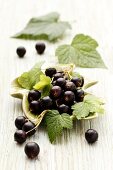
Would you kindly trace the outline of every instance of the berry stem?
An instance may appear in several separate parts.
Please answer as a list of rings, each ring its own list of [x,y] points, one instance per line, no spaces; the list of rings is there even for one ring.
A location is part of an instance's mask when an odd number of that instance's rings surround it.
[[[35,124],[37,125],[35,127],[27,132],[25,133],[27,134],[34,130],[36,130],[40,124],[43,118],[48,111],[49,110],[46,110],[42,112],[37,118],[37,122]]]

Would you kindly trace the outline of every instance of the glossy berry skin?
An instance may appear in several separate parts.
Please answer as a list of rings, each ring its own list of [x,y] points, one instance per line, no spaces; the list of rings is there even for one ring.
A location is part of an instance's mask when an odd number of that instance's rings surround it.
[[[42,98],[40,102],[40,103],[42,110],[51,109],[53,104],[52,101],[52,100],[49,96],[45,96],[47,97]]]
[[[45,50],[46,47],[44,43],[37,43],[35,46],[36,50],[38,54],[43,54]]]
[[[20,130],[21,130],[23,125],[25,124],[26,120],[27,119],[23,116],[18,116],[15,120],[15,126]]]
[[[62,87],[63,88],[66,84],[66,80],[63,78],[58,78],[56,81],[56,85]]]
[[[38,100],[41,96],[41,92],[40,92],[37,90],[31,90],[28,94],[28,98],[29,104],[31,101]]]
[[[23,125],[22,130],[26,132],[28,136],[30,136],[33,135],[36,131],[34,128],[35,128],[35,124],[30,121],[27,122]],[[28,131],[30,131],[29,133],[27,133]],[[31,129],[32,131],[30,131]],[[33,129],[33,130],[32,130]]]
[[[75,77],[70,80],[75,84],[76,87],[82,87],[84,83],[84,78],[83,77],[77,78],[79,77]]]
[[[38,144],[34,142],[30,142],[26,144],[24,150],[26,154],[28,157],[28,158],[33,159],[37,157],[40,151],[40,148]]]
[[[59,104],[58,109],[59,113],[69,113],[70,111],[70,110],[69,106],[68,106],[64,104],[60,105]]]
[[[97,141],[98,139],[98,134],[96,130],[92,129],[88,129],[85,133],[85,137],[88,143],[92,144],[93,143]]]
[[[59,78],[63,78],[63,74],[59,72],[55,74],[54,75],[53,77],[55,78],[52,80],[57,80]]]
[[[53,86],[51,90],[50,91],[50,97],[54,99],[56,99],[61,96],[62,92],[62,90],[60,86]]]
[[[67,91],[71,91],[75,92],[76,91],[76,87],[74,83],[70,81],[68,81],[67,83],[66,81],[65,90]]]
[[[23,58],[26,52],[26,49],[25,48],[21,46],[22,47],[18,47],[16,51],[18,56],[21,58]]]
[[[73,92],[71,91],[67,91],[65,92],[64,93],[64,101],[68,106],[68,104],[71,105],[73,104],[75,100],[75,96]]]
[[[30,104],[30,111],[35,114],[38,115],[36,114],[40,113],[40,105],[39,101],[32,101]]]
[[[56,75],[56,69],[54,68],[47,68],[45,71],[45,75],[50,77],[51,79],[55,73]]]
[[[14,140],[20,144],[24,143],[26,140],[27,136],[25,131],[21,130],[17,130],[14,135]]]
[[[82,102],[84,98],[84,94],[85,95],[83,90],[82,89],[78,89],[75,94],[76,100],[78,102]]]

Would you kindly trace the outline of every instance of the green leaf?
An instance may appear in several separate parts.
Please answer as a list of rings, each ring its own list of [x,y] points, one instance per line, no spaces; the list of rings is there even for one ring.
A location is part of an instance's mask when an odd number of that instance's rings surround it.
[[[45,75],[40,75],[40,81],[36,84],[35,85],[33,88],[37,90],[42,90],[42,95],[41,93],[42,97],[43,97],[48,95],[52,86],[51,83],[51,78]]]
[[[90,82],[84,85],[83,88],[85,90],[97,84],[99,82],[97,81],[94,81]]]
[[[69,23],[67,22],[63,22],[59,21],[59,14],[57,12],[54,12],[50,13],[46,15],[41,17],[33,18],[29,21],[26,27],[20,32],[13,36],[13,38],[30,39],[32,40],[37,39],[45,39],[49,41],[54,41],[61,37],[64,33],[67,30],[65,29],[70,29],[71,27]]]
[[[22,87],[26,89],[30,89],[29,90],[33,88],[33,87],[40,79],[40,74],[43,74],[41,70],[41,65],[42,67],[43,62],[40,62],[36,64],[35,65],[30,71],[26,72],[25,72],[18,78],[18,82],[21,86]]]
[[[72,129],[73,125],[73,124],[72,120],[71,120],[69,115],[65,113],[61,114],[58,114],[60,113],[56,110],[50,110],[46,115],[45,120],[46,118],[47,129],[50,141],[51,141],[51,144],[54,140],[55,142],[56,137],[60,135],[61,135],[61,134],[63,130],[63,128]]]
[[[79,102],[79,103],[73,105],[72,107],[73,111],[73,115],[78,119],[82,119],[87,117],[88,116],[92,113],[94,114],[97,113],[104,113],[103,104],[103,103],[100,99],[93,95],[87,95],[84,97],[84,101],[83,102]]]
[[[89,36],[83,34],[79,34],[75,36],[72,41],[71,45],[76,48],[80,50],[91,51],[97,48],[98,47],[98,43],[92,38]]]
[[[87,36],[83,34],[77,34],[72,41],[71,45],[62,45],[57,48],[55,54],[58,58],[59,63],[63,63],[65,64],[70,63],[74,63],[76,66],[90,68],[106,68],[106,67],[100,55],[97,51],[96,49],[98,46],[97,42],[89,36]]]

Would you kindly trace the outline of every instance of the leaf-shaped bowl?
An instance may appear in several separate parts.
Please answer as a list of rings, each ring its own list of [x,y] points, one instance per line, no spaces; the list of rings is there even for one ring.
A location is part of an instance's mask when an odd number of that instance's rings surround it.
[[[20,84],[18,82],[18,77],[12,81],[11,86],[11,94],[10,92],[11,96],[12,96],[16,98],[22,99],[22,105],[23,111],[26,117],[30,120],[37,125],[39,123],[40,123],[44,116],[47,111],[42,112],[39,116],[37,116],[34,114],[30,112],[29,107],[28,96],[29,90],[22,88]],[[73,71],[75,67],[75,65],[73,64],[58,64],[50,63],[50,64],[46,63],[42,65],[41,70],[44,72],[46,68],[51,67],[52,64],[52,67],[54,67],[59,71],[63,71],[70,74],[73,72],[74,73]],[[88,88],[97,83],[96,81],[90,82],[86,78],[86,83],[83,87],[84,90]],[[97,117],[98,117],[98,113],[94,113],[94,114],[88,116],[82,119],[86,120],[93,119]]]

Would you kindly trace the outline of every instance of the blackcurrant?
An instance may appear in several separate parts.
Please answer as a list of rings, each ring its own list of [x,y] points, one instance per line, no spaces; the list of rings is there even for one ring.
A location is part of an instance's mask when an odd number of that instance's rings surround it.
[[[33,135],[37,131],[34,129],[35,128],[35,124],[30,121],[27,122],[23,125],[22,130],[26,132],[28,136],[30,136]],[[30,131],[29,133],[28,131]],[[28,133],[27,132],[28,132]]]
[[[19,57],[22,58],[23,58],[26,52],[26,49],[24,47],[20,46],[21,47],[18,47],[16,51]]]
[[[35,46],[36,50],[38,54],[43,54],[45,50],[46,47],[44,43],[37,43]]]
[[[18,116],[15,120],[15,126],[20,130],[21,130],[23,125],[25,124],[26,120],[27,119],[23,116]]]
[[[49,76],[51,79],[55,73],[56,75],[56,69],[54,68],[47,68],[45,71],[46,76]]]
[[[76,87],[82,87],[84,83],[84,78],[83,77],[77,78],[79,77],[75,77],[70,80],[75,84]]]
[[[76,87],[74,83],[70,81],[67,81],[65,87],[66,92],[67,91],[71,91],[75,92],[76,91]]]
[[[30,142],[26,144],[24,150],[26,154],[28,157],[28,158],[33,159],[38,156],[39,152],[40,152],[40,148],[38,144],[34,142]]]
[[[85,95],[83,90],[82,89],[78,89],[75,94],[76,101],[78,102],[82,102],[84,98],[84,94]]]
[[[40,101],[41,108],[44,110],[49,109],[53,108],[52,107],[52,103],[53,105],[52,100],[49,96],[45,96],[47,97],[42,98]]]
[[[98,134],[96,130],[92,129],[88,129],[85,133],[85,137],[88,143],[92,143],[96,142],[98,138]]]
[[[27,135],[25,131],[21,130],[17,130],[14,135],[14,140],[20,144],[24,143],[26,141]]]
[[[64,87],[66,83],[66,80],[63,78],[58,78],[56,81],[56,85],[61,86],[59,87]]]
[[[58,109],[59,113],[69,113],[70,111],[70,110],[69,106],[68,106],[64,104],[60,105],[59,104]]]
[[[37,90],[31,90],[28,94],[28,101],[30,102],[36,100],[38,100],[41,96],[41,92],[40,92]]]
[[[40,105],[39,101],[32,101],[30,104],[30,111],[35,114],[39,114],[40,112]]]
[[[64,94],[64,100],[66,104],[72,105],[74,102],[75,98],[75,94],[71,91],[65,91]]]
[[[63,78],[63,74],[59,72],[59,73],[54,74],[53,78],[54,77],[53,81],[54,80],[57,80],[59,78]]]
[[[51,90],[50,91],[50,97],[55,99],[61,96],[62,92],[62,90],[60,86],[53,86]]]

